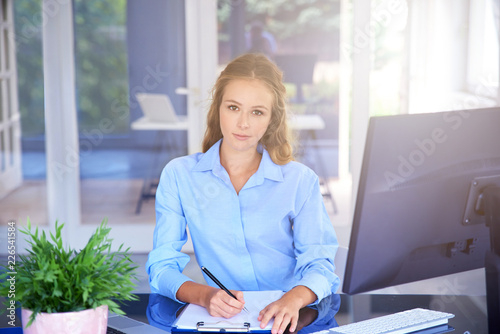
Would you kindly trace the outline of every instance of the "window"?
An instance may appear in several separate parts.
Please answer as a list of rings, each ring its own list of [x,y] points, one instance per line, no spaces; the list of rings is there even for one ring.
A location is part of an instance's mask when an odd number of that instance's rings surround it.
[[[409,2],[411,15],[409,61],[409,109],[411,113],[466,109],[473,109],[498,105],[498,75],[499,71],[498,28],[494,23],[497,3],[491,0],[463,1],[444,0],[434,1]]]
[[[77,97],[77,105],[79,121],[79,129],[82,136],[100,128],[105,135],[116,134],[123,134],[129,131],[129,118],[128,112],[124,112],[124,108],[118,108],[121,103],[128,105],[127,49],[126,40],[126,0],[74,0],[75,48],[75,62]]]
[[[45,131],[44,122],[44,100],[43,77],[42,46],[42,4],[41,0],[16,0],[14,3],[14,12],[16,52],[18,81],[19,107],[21,115],[22,136],[24,140],[23,147],[32,143],[26,143],[26,141],[43,140]]]
[[[496,12],[498,16],[498,3],[491,0],[478,0],[470,2],[470,15],[468,57],[467,90],[477,98],[487,101],[491,99],[490,103],[495,103],[494,100],[498,101],[499,77],[499,34],[498,17],[494,17]]]

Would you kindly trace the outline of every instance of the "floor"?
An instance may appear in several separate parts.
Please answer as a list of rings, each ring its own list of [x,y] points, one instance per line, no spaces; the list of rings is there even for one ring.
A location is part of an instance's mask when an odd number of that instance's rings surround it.
[[[105,179],[83,179],[81,183],[81,202],[82,222],[92,224],[99,224],[106,216],[110,223],[130,224],[148,222],[154,224],[155,220],[154,209],[154,201],[150,200],[143,202],[140,214],[135,214],[136,207],[143,181],[142,179],[113,180]],[[46,182],[42,180],[26,180],[21,187],[12,192],[9,196],[0,201],[0,226],[6,224],[10,219],[23,224],[29,218],[31,222],[42,226],[48,225],[47,216],[47,205]]]

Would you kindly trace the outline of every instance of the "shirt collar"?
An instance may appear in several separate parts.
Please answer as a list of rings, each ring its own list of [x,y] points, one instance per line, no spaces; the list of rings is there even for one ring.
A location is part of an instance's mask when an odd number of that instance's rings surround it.
[[[280,182],[284,181],[282,171],[280,166],[274,163],[268,153],[267,150],[262,148],[262,158],[258,169],[254,176],[255,176],[257,183],[262,183],[264,178]],[[223,168],[220,162],[220,157],[219,152],[222,139],[220,139],[206,152],[201,157],[197,164],[193,167],[192,171],[205,171],[212,170],[217,175],[219,171]]]
[[[262,177],[275,181],[281,182],[284,180],[282,171],[281,167],[273,162],[267,150],[263,148],[262,155],[262,159],[257,172],[256,173],[257,175],[262,174]]]
[[[197,163],[193,168],[192,170],[195,171],[204,171],[213,170],[215,166],[220,165],[220,163],[219,150],[222,139],[221,139],[211,146],[208,151],[201,155],[201,157]]]

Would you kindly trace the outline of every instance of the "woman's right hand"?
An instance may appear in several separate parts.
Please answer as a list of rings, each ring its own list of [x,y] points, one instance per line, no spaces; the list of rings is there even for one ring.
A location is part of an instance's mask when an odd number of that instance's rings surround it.
[[[194,281],[186,281],[179,288],[176,295],[177,299],[183,302],[199,305],[205,307],[211,316],[229,318],[241,312],[244,306],[245,301],[244,300],[243,292],[239,291],[231,290],[232,294],[238,299],[235,299],[224,291],[215,287],[210,286],[193,282]]]
[[[243,292],[231,290],[231,293],[238,299],[235,299],[228,294],[224,291],[216,288],[212,288],[207,295],[204,305],[203,305],[207,310],[211,316],[219,317],[230,318],[241,312],[244,306],[245,302],[243,296]]]

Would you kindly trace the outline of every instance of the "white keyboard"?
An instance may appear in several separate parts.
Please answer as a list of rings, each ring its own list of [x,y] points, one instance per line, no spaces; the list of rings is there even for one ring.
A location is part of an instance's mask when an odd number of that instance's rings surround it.
[[[319,332],[322,334],[369,334],[403,334],[447,324],[449,318],[454,318],[453,314],[418,308],[383,316],[333,328],[327,331]]]

